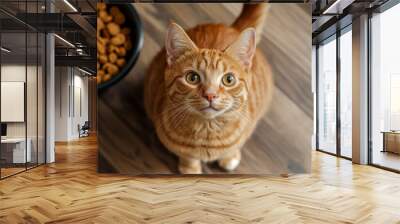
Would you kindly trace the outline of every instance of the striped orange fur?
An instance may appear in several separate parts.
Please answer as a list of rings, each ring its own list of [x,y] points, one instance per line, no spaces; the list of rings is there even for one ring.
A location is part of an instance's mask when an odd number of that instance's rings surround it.
[[[179,25],[173,23],[169,26],[166,37],[166,47],[153,59],[145,79],[144,99],[146,111],[154,125],[158,136],[161,141],[168,149],[179,157],[179,169],[181,173],[201,173],[201,162],[217,161],[221,167],[229,171],[235,169],[240,162],[242,146],[254,131],[258,121],[267,110],[272,95],[273,85],[273,79],[270,67],[264,56],[256,47],[263,25],[266,4],[246,5],[232,27],[220,24],[210,24],[200,25],[185,32]]]

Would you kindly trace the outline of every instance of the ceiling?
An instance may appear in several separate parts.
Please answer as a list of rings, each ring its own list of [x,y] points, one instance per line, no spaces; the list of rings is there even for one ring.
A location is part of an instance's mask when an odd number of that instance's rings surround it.
[[[59,58],[64,64],[69,61],[73,61],[77,63],[75,66],[80,66],[78,61],[90,60],[93,65],[90,69],[95,71],[96,49],[96,7],[96,0],[0,0],[0,19],[1,41],[2,46],[12,51],[6,52],[2,51],[2,61],[6,60],[11,61],[24,63],[27,55],[28,61],[36,57],[38,51],[39,51],[45,46],[40,42],[38,46],[37,40],[43,40],[42,33],[46,32],[55,33],[62,38],[55,38],[56,66]],[[79,57],[86,56],[81,60],[69,60],[69,57]],[[63,39],[75,46],[73,47],[61,39]],[[87,67],[88,63],[82,63]],[[57,57],[59,56],[69,56],[67,57]],[[6,53],[7,57],[3,57]],[[39,39],[36,38],[39,34]]]
[[[338,29],[342,29],[350,24],[351,24],[353,18],[358,16],[363,13],[373,10],[389,1],[387,0],[312,0],[312,30],[313,44],[316,44],[334,34]]]

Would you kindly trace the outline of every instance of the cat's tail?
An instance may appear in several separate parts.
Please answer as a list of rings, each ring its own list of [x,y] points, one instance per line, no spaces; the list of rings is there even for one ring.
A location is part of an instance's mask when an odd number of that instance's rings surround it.
[[[268,4],[264,3],[260,3],[258,4],[244,4],[243,8],[241,13],[234,23],[233,22],[232,26],[240,31],[242,31],[247,28],[252,27],[256,29],[256,43],[258,43],[261,37],[262,32],[264,25],[264,23],[267,13]]]

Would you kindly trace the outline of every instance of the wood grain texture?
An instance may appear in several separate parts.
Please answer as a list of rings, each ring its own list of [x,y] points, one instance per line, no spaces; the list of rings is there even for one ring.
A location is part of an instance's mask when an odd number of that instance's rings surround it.
[[[115,174],[97,174],[96,169],[96,139],[92,137],[82,139],[78,141],[56,145],[56,163],[42,166],[18,175],[0,181],[0,223],[144,223],[304,223],[308,224],[315,223],[400,223],[400,180],[400,175],[372,167],[353,164],[349,161],[318,152],[312,152],[312,174],[293,175],[287,178],[274,176],[264,177],[245,176],[233,177],[207,177],[201,176],[184,178],[175,176],[165,177],[134,177]]]
[[[262,50],[268,59],[272,67],[276,86],[273,101],[269,111],[261,121],[252,137],[244,146],[242,162],[234,173],[249,174],[290,173],[308,172],[310,168],[310,159],[313,107],[311,88],[311,18],[308,4],[274,4],[270,5],[263,34],[258,48]],[[205,23],[220,23],[231,24],[237,17],[241,10],[241,4],[222,3],[218,4],[150,4],[138,3],[134,5],[141,17],[145,31],[143,49],[136,65],[125,79],[99,96],[99,133],[100,155],[105,158],[106,164],[101,162],[100,167],[110,165],[117,172],[128,174],[168,174],[177,172],[177,158],[168,152],[158,140],[153,128],[146,116],[143,107],[143,79],[149,64],[158,51],[163,47],[165,31],[169,22],[174,21],[186,28]],[[225,173],[215,164],[208,164],[203,167],[204,173]]]

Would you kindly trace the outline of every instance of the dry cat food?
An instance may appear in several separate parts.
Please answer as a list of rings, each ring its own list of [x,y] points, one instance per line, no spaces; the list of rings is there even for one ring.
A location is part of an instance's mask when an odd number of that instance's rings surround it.
[[[131,41],[129,35],[131,31],[128,27],[124,26],[125,20],[125,16],[117,6],[111,6],[111,7],[104,3],[97,3],[97,14],[98,12],[97,21],[97,84],[103,83],[109,80],[119,72],[126,62],[126,57],[127,53],[132,47]]]

